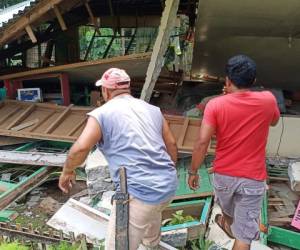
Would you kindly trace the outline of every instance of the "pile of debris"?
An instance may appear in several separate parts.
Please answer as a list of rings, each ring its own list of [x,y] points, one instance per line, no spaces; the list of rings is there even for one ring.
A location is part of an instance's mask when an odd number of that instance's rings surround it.
[[[6,120],[0,121],[0,132],[6,135],[1,141],[0,150],[0,206],[2,210],[0,214],[0,221],[7,223],[0,226],[0,230],[5,235],[10,236],[12,228],[28,227],[18,231],[14,234],[15,238],[44,242],[46,244],[53,242],[59,237],[69,242],[79,239],[95,246],[102,246],[105,238],[111,207],[111,198],[114,193],[114,186],[110,177],[108,163],[102,153],[97,150],[91,152],[85,164],[85,169],[79,168],[77,174],[77,182],[70,195],[63,195],[57,186],[57,181],[71,144],[79,135],[86,121],[84,117],[89,108],[82,108],[72,107],[55,109],[46,104],[38,104],[34,105],[8,101],[0,107],[6,114]],[[162,241],[166,243],[165,249],[171,249],[177,247],[189,249],[193,244],[199,247],[208,240],[213,240],[216,248],[221,246],[230,249],[232,242],[221,233],[210,218],[219,208],[213,203],[213,189],[208,169],[213,159],[216,141],[212,141],[209,150],[210,155],[206,157],[205,164],[199,171],[201,178],[200,188],[194,192],[190,190],[186,183],[187,170],[191,160],[191,152],[201,121],[181,116],[165,115],[176,138],[178,147],[181,153],[177,166],[179,179],[179,185],[174,202],[163,212]],[[300,160],[294,158],[280,157],[268,157],[269,188],[262,211],[261,222],[265,228],[261,235],[261,242],[265,245],[270,242],[299,249],[299,194],[300,190],[299,165]],[[77,127],[60,125],[71,123],[74,115],[82,121]],[[257,249],[265,247],[256,241],[251,248]],[[276,151],[273,144],[269,142],[268,149],[269,153]],[[272,141],[279,134],[271,131],[269,140]],[[53,114],[56,118],[50,124],[46,118]],[[37,115],[41,121],[29,124]],[[282,142],[290,135],[283,133]],[[30,230],[32,235],[21,234]],[[10,134],[19,138],[7,136]],[[57,141],[50,141],[53,137]]]

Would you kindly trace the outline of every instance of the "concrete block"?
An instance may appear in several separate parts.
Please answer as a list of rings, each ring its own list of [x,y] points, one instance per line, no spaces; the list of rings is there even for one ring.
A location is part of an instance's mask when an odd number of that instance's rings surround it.
[[[114,186],[110,177],[110,175],[108,163],[103,154],[97,149],[92,153],[90,154],[86,162],[86,166],[85,169],[87,176],[87,182],[88,192],[90,197],[94,197],[96,195],[101,196],[103,192],[111,190],[114,190]]]
[[[161,240],[166,243],[174,247],[183,247],[187,244],[188,234],[188,229],[186,228],[182,228],[184,229],[173,230],[161,233]]]
[[[292,191],[300,191],[300,162],[297,162],[292,164],[288,167],[288,173],[290,181]]]
[[[112,190],[114,190],[114,186],[113,183],[106,182],[104,179],[98,179],[100,180],[92,181],[87,181],[87,185],[89,196],[93,196],[97,194]]]

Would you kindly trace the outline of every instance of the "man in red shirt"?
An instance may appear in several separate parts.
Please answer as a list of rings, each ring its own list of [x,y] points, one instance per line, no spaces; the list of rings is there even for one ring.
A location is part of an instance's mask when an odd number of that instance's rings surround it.
[[[252,240],[258,239],[259,233],[259,223],[258,223],[262,200],[265,192],[265,180],[267,176],[265,160],[265,150],[270,126],[276,125],[280,116],[275,97],[268,91],[257,92],[249,90],[256,80],[256,63],[248,57],[243,55],[239,55],[229,59],[226,68],[225,95],[217,97],[209,101],[205,108],[203,119],[198,139],[194,146],[192,161],[188,182],[191,189],[197,189],[199,180],[198,169],[205,157],[211,137],[216,134],[217,142],[216,155],[213,166],[214,174],[214,188],[217,201],[222,209],[223,215],[216,215],[216,222],[226,232],[228,236],[236,239],[232,250],[248,250]]]

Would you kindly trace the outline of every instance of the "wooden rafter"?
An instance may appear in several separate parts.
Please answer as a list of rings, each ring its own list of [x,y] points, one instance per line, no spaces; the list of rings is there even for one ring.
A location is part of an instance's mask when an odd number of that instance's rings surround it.
[[[67,27],[60,11],[57,5],[54,5],[53,8],[53,10],[57,18],[61,28],[63,31],[67,30]]]
[[[85,0],[84,3],[84,5],[88,13],[90,20],[90,22],[94,25],[95,29],[95,31],[100,37],[101,33],[99,29],[100,25],[101,24],[98,24],[96,17],[95,17],[91,8],[87,0]]]
[[[61,4],[60,3],[65,0],[47,0],[39,2],[36,6],[32,8],[28,14],[24,15],[20,18],[13,24],[6,29],[4,34],[0,37],[0,47],[2,46],[14,37],[18,36],[18,32],[19,33],[23,30],[29,25],[33,23],[50,10],[55,5]]]
[[[19,107],[19,112],[15,113],[10,119],[11,120],[1,124],[0,122],[0,135],[28,138],[74,142],[78,137],[86,124],[87,118],[87,113],[93,110],[93,107],[81,107],[71,106],[67,107],[50,104],[40,103],[36,103],[33,111],[29,113],[32,104],[14,101],[4,101],[5,105],[0,106],[0,115],[5,114],[8,110],[12,111],[15,106]],[[165,115],[165,119],[167,120],[172,131],[176,138],[178,149],[182,152],[191,152],[193,147],[194,142],[197,138],[197,135],[201,122],[200,120],[196,119],[187,118],[179,116],[173,116]],[[24,126],[38,117],[39,121],[33,125],[35,127],[24,127]],[[9,129],[12,126],[23,126],[21,130],[16,131]]]
[[[27,116],[35,109],[35,104],[32,104],[30,105],[14,120],[5,128],[8,130],[9,130],[13,127],[15,126],[20,122]]]
[[[67,116],[71,109],[74,105],[72,104],[67,107],[69,108],[66,108],[52,124],[46,129],[46,133],[48,134],[54,131],[59,125],[63,119]]]
[[[27,25],[25,28],[26,31],[32,42],[32,43],[36,43],[37,41],[37,39],[30,25]]]
[[[150,63],[148,67],[147,74],[144,86],[141,95],[141,99],[146,101],[150,101],[153,89],[163,66],[164,59],[164,55],[168,47],[169,43],[169,39],[174,26],[179,5],[179,0],[166,0],[165,4],[165,8],[162,15],[161,22],[156,40],[154,46],[152,55]]]

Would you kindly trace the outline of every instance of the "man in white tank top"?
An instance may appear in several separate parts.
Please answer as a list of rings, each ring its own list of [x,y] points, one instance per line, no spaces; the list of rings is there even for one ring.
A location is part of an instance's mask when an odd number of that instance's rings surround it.
[[[124,70],[113,68],[106,71],[96,85],[102,87],[102,94],[106,103],[88,114],[89,118],[86,126],[82,133],[71,149],[66,162],[59,182],[59,186],[63,192],[68,192],[71,187],[71,183],[74,178],[74,169],[83,163],[94,144],[103,152],[109,164],[111,177],[118,189],[119,185],[119,166],[124,166],[127,172],[128,191],[130,195],[129,210],[129,240],[130,250],[136,250],[141,243],[149,249],[155,249],[160,241],[161,212],[169,203],[177,190],[177,176],[175,166],[177,158],[177,151],[176,142],[166,121],[161,113],[160,109],[130,95],[130,78]],[[106,244],[106,250],[115,250],[115,204],[111,213]]]

